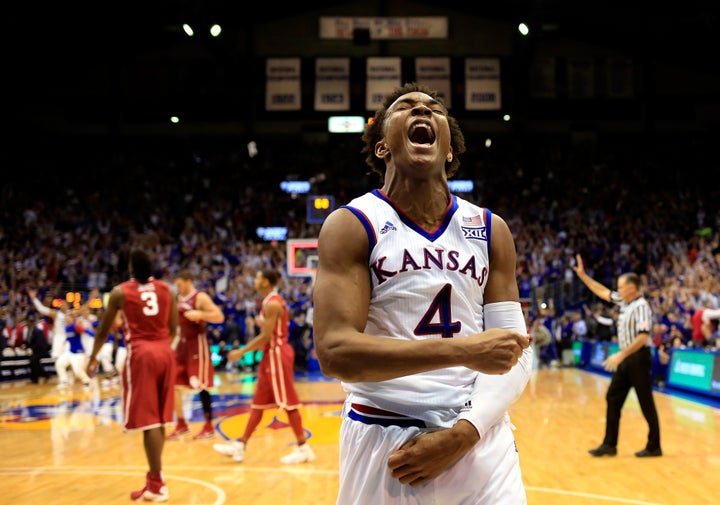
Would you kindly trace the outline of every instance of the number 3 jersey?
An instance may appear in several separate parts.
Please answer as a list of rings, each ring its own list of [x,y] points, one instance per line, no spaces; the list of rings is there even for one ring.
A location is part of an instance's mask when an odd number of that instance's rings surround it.
[[[461,338],[483,331],[483,314],[484,292],[489,272],[491,224],[491,212],[453,195],[441,223],[435,230],[428,232],[406,215],[379,189],[352,200],[346,207],[364,224],[369,240],[369,268],[372,286],[370,309],[365,333],[403,340],[419,340],[437,338]],[[458,366],[415,374],[379,382],[343,383],[349,401],[360,403],[420,419],[431,425],[448,427],[453,425],[464,403],[468,400],[477,373],[465,367]]]
[[[148,282],[143,284],[133,279],[120,284],[124,294],[123,316],[124,333],[127,346],[138,339],[156,340],[167,339],[169,345],[170,337],[168,330],[168,324],[171,305],[171,293],[168,283],[151,278]]]

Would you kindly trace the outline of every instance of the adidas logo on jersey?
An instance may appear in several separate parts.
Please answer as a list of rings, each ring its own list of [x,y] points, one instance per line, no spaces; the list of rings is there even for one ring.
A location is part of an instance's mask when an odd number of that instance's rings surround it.
[[[384,234],[390,231],[397,231],[397,229],[394,225],[394,224],[388,221],[387,221],[383,227],[384,228],[380,229],[380,234]]]

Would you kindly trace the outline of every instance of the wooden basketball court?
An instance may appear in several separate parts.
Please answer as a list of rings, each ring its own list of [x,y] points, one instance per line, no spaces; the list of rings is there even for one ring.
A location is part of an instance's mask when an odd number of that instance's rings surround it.
[[[660,458],[637,459],[632,453],[644,447],[647,429],[632,392],[623,412],[617,458],[592,458],[586,451],[600,443],[603,434],[607,377],[574,368],[537,370],[521,399],[510,409],[530,505],[636,504],[641,505],[708,505],[720,502],[720,408],[659,392],[655,396],[660,414],[664,456]],[[5,483],[0,502],[15,505],[128,504],[130,491],[143,486],[146,466],[140,433],[124,433],[120,427],[120,391],[117,385],[99,386],[86,391],[78,384],[67,390],[57,389],[54,378],[49,384],[35,385],[22,381],[0,383],[0,473]],[[339,411],[344,394],[338,382],[318,377],[299,377],[297,385],[304,404],[302,415],[317,459],[311,463],[288,467],[279,463],[279,458],[291,450],[294,439],[282,413],[268,411],[248,446],[244,463],[236,463],[212,450],[212,444],[240,434],[247,417],[247,406],[255,386],[252,373],[217,373],[213,395],[218,433],[215,439],[167,441],[164,454],[164,473],[172,504],[214,505],[229,504],[264,505],[334,505],[337,486]],[[196,400],[187,410],[194,433],[201,428],[200,404]]]

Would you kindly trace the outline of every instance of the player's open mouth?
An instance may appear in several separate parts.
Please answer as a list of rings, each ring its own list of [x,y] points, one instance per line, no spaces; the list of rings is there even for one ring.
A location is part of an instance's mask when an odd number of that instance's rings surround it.
[[[435,134],[429,123],[421,122],[417,122],[411,126],[408,137],[411,142],[417,144],[423,144],[430,145],[434,143],[435,139]]]

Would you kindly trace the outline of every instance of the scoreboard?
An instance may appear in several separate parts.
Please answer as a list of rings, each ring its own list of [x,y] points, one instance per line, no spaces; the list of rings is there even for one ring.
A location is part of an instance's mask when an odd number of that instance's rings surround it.
[[[335,208],[335,200],[333,196],[329,195],[309,195],[307,202],[307,216],[306,221],[310,224],[321,224]]]

